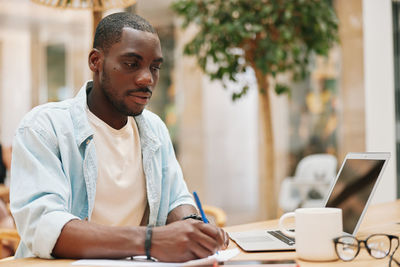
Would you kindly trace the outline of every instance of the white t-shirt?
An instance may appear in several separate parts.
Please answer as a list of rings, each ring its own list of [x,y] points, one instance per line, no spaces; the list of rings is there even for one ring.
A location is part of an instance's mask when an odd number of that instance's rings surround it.
[[[87,107],[87,112],[90,124],[94,130],[94,139],[98,164],[98,175],[96,187],[96,194],[93,212],[91,217],[91,221],[100,224],[114,226],[137,226],[141,223],[147,204],[147,200],[145,176],[143,171],[140,139],[138,129],[135,121],[133,117],[128,117],[128,122],[123,128],[116,130],[94,115]]]

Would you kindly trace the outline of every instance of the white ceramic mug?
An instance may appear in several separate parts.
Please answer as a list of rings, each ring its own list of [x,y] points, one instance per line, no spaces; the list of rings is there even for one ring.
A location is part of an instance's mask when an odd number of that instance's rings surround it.
[[[296,246],[296,253],[300,259],[313,261],[327,261],[336,260],[337,256],[335,252],[333,239],[341,235],[342,235],[342,210],[338,208],[300,208],[292,212],[282,215],[279,221],[279,228],[287,236],[295,238]],[[284,221],[290,217],[295,217],[295,231],[293,232],[287,230],[284,226]]]

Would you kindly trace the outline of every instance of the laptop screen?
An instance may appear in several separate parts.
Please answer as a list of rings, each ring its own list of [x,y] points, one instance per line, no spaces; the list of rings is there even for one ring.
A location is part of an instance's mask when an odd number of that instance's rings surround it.
[[[347,233],[354,234],[360,218],[363,214],[365,207],[377,181],[385,163],[385,159],[354,159],[348,158],[346,159],[338,177],[325,207],[336,207],[342,209],[343,221],[343,231]]]

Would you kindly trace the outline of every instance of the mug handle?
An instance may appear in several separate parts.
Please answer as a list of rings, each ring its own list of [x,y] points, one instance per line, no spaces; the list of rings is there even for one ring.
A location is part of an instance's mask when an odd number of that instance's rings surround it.
[[[282,233],[289,237],[295,238],[295,232],[288,231],[284,226],[283,224],[284,220],[290,217],[294,217],[295,216],[295,212],[288,212],[290,213],[286,213],[280,217],[278,225],[279,225],[279,228]]]

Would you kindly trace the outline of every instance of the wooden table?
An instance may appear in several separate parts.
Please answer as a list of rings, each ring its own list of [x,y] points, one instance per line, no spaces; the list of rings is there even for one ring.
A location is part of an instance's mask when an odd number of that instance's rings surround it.
[[[400,236],[400,199],[394,202],[372,205],[369,209],[358,232],[357,236],[363,238],[373,233],[385,233]],[[262,259],[266,260],[281,259],[295,259],[301,267],[315,267],[319,266],[328,267],[348,266],[373,267],[388,266],[389,258],[377,260],[368,255],[365,249],[361,249],[360,253],[355,260],[348,262],[344,262],[340,260],[328,262],[308,262],[297,259],[296,252],[267,252],[247,253],[243,251],[232,260],[249,260]],[[14,267],[31,266],[45,267],[48,266],[70,266],[74,260],[48,260],[33,258],[13,260],[0,261],[0,266]],[[229,227],[225,227],[227,231],[242,231],[252,229],[259,229],[277,226],[277,220],[268,221],[248,224]],[[395,258],[400,260],[400,252],[397,251]],[[235,243],[231,241],[230,248],[237,247]]]
[[[365,216],[356,237],[364,238],[373,233],[385,233],[400,236],[400,200],[388,203],[384,203],[370,206]],[[301,267],[311,267],[324,266],[328,267],[349,266],[371,267],[388,266],[389,258],[386,258],[378,260],[371,257],[364,248],[362,248],[359,255],[352,262],[344,262],[340,260],[328,262],[308,262],[297,259],[296,252],[267,252],[247,253],[243,251],[232,260],[257,259],[295,259]],[[250,229],[271,228],[277,227],[278,220],[269,221],[249,224],[229,227],[225,229],[229,231],[242,231]],[[400,250],[395,255],[395,259],[400,259]],[[236,244],[231,244],[233,248]]]

